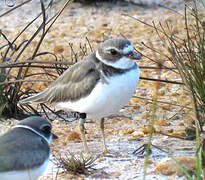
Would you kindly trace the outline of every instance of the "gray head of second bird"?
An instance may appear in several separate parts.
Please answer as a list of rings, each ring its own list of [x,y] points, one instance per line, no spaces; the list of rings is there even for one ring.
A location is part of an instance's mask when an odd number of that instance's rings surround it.
[[[54,134],[52,132],[52,126],[50,122],[43,118],[39,116],[33,116],[29,117],[19,122],[14,128],[17,127],[15,128],[21,127],[33,130],[37,133],[38,133],[46,138],[50,144],[51,139],[54,138],[52,139],[57,139],[58,137]]]

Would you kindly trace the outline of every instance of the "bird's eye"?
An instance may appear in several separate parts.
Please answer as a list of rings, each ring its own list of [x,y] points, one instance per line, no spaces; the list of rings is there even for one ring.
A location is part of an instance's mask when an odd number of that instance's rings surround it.
[[[51,126],[47,125],[44,126],[40,129],[44,132],[42,133],[49,134],[51,133]]]
[[[111,49],[110,52],[111,55],[117,55],[117,51],[115,49]]]

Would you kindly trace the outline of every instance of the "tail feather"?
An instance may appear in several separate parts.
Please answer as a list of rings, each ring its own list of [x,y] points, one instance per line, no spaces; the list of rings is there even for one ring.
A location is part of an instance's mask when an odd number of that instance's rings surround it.
[[[17,103],[20,104],[33,103],[34,104],[45,103],[46,102],[42,92],[37,94],[36,94],[27,98],[21,100]]]

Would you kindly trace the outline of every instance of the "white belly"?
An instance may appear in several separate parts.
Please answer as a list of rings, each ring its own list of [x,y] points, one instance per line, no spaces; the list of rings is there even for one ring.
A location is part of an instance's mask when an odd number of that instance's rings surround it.
[[[137,66],[137,68],[122,74],[111,77],[108,78],[110,79],[106,79],[108,83],[102,83],[102,81],[99,81],[96,85],[92,92],[88,96],[84,97],[77,101],[73,102],[61,102],[56,104],[56,107],[60,109],[75,111],[88,114],[87,115],[87,117],[94,118],[100,118],[108,116],[117,112],[129,101],[135,91],[137,83],[139,79],[139,69]]]
[[[38,168],[32,169],[33,170],[19,171],[18,171],[2,172],[4,173],[0,172],[0,180],[37,180],[42,174],[43,176],[44,171],[45,171],[48,164],[48,159],[43,165]]]

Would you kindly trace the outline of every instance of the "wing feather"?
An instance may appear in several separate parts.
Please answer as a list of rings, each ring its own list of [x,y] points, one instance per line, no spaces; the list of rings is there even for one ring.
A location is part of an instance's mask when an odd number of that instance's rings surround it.
[[[30,97],[24,99],[19,102],[20,104],[25,103],[49,103],[65,101],[74,101],[79,99],[79,98],[87,96],[92,90],[100,78],[100,74],[96,67],[95,63],[91,61],[85,60],[84,60],[77,63],[67,70],[55,81],[47,88],[43,91],[37,94]]]

